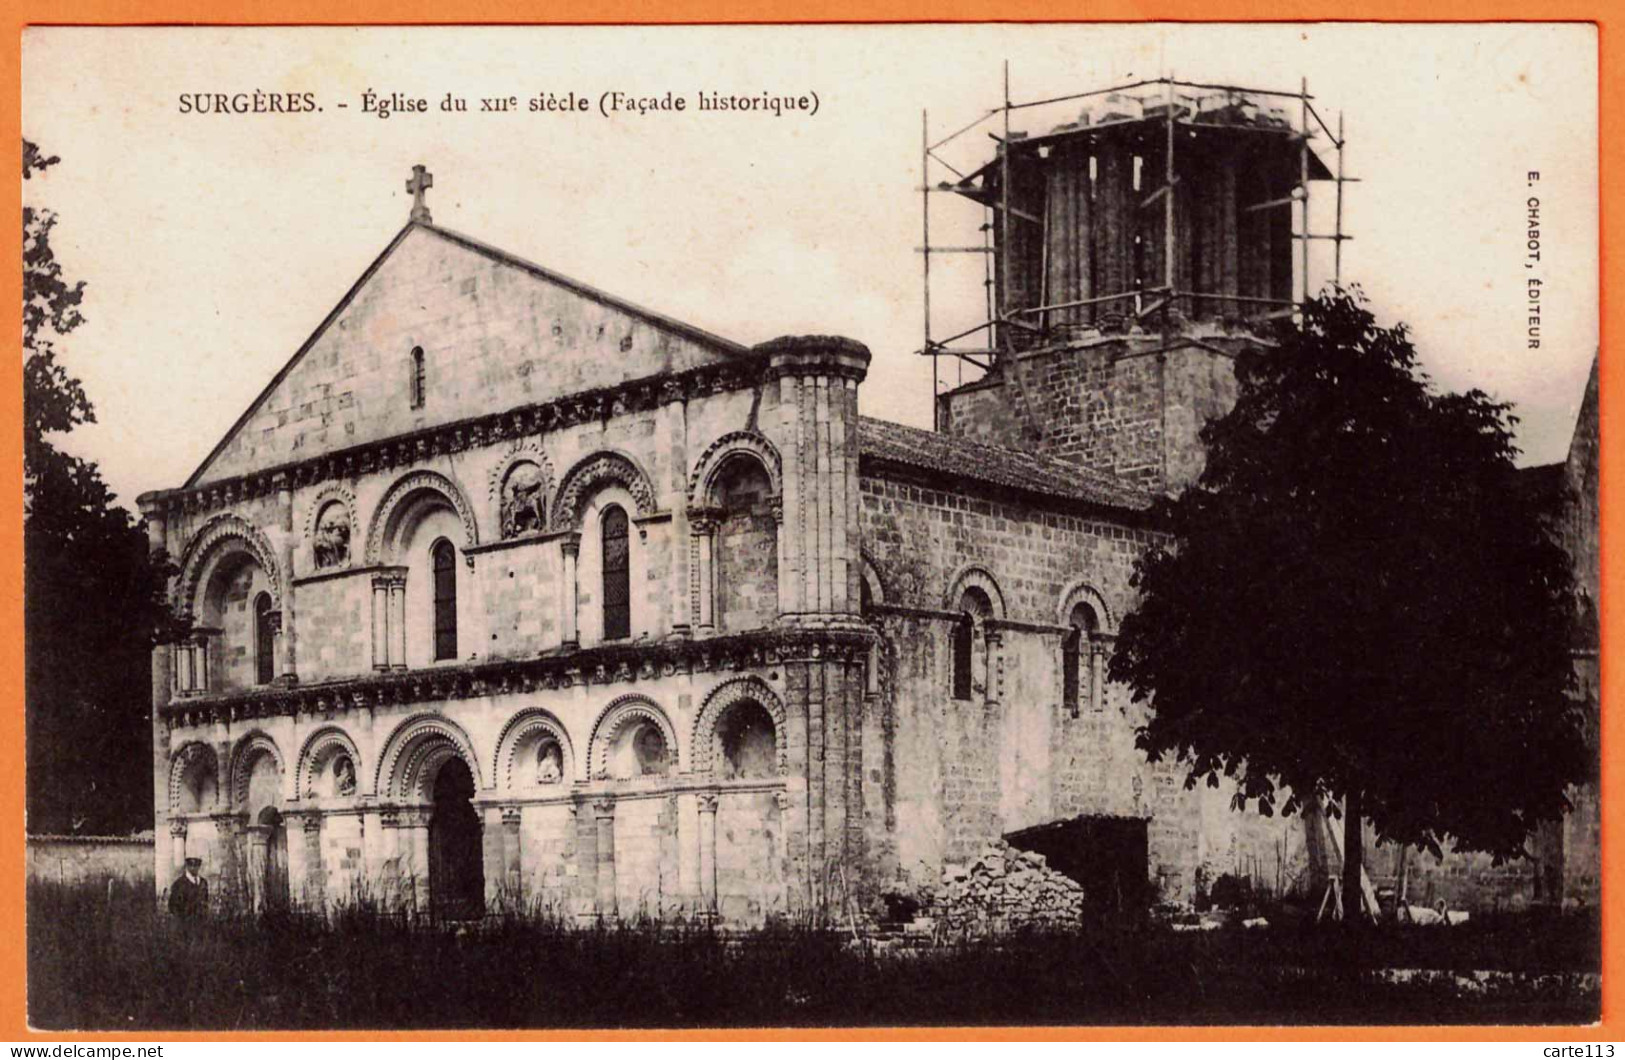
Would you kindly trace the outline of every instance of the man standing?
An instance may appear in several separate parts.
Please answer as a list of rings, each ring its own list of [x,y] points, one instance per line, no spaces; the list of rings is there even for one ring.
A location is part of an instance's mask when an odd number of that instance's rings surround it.
[[[208,911],[208,885],[200,876],[201,857],[186,857],[184,865],[184,872],[172,885],[169,892],[168,907],[170,915],[184,921],[201,921]]]

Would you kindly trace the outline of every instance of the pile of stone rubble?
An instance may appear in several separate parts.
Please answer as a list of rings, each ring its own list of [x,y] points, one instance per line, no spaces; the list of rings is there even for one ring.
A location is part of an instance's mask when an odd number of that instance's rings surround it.
[[[942,882],[924,911],[939,931],[979,933],[1008,931],[1030,926],[1057,927],[1076,925],[1081,915],[1085,898],[1083,887],[1074,880],[1047,867],[1044,855],[1016,850],[1001,840],[988,843],[979,855],[967,865],[949,865],[943,870]]]

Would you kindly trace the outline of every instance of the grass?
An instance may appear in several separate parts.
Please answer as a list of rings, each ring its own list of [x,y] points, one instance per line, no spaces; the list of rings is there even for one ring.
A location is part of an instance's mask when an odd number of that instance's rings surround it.
[[[853,942],[851,934],[783,925],[738,938],[697,926],[645,924],[578,929],[540,909],[488,920],[479,928],[414,927],[359,900],[329,920],[292,911],[212,920],[188,930],[157,911],[150,892],[34,882],[27,893],[30,1023],[42,1029],[298,1029],[809,1026],[824,1025],[1322,1023],[1579,1023],[1598,1018],[1597,980],[1578,986],[1573,973],[1595,972],[1599,957],[1595,918],[1507,916],[1452,929],[1394,928],[1351,940],[1340,931],[1299,928],[1178,934],[1160,929],[1096,928],[953,942],[926,949]],[[1451,980],[1385,983],[1371,971],[1389,967],[1510,971],[1519,977],[1464,991]]]

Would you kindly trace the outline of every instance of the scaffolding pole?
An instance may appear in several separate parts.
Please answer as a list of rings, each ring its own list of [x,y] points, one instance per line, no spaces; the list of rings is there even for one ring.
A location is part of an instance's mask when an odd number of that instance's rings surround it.
[[[1302,295],[1300,302],[1306,304],[1310,296],[1309,259],[1310,205],[1309,156],[1309,99],[1307,87],[1307,77],[1302,77],[1300,96],[1302,106],[1300,136],[1300,186],[1302,193],[1302,205],[1301,209],[1303,238],[1300,245],[1301,249]]]
[[[1334,283],[1341,287],[1341,248],[1344,237],[1342,224],[1344,171],[1344,114],[1339,110],[1337,137],[1337,172],[1335,196]]]
[[[931,155],[929,133],[928,111],[922,108],[922,145],[921,166],[922,210],[922,243],[923,329],[924,349],[931,350],[930,261],[931,254],[929,217],[930,183],[929,163]],[[934,429],[939,429],[937,393],[940,385],[937,359],[932,357],[933,379],[931,405]]]
[[[1011,178],[1010,121],[1011,107],[1009,73],[1009,60],[1005,59],[1003,67],[1003,138],[1000,147],[1002,164],[1001,187],[1002,204],[998,245],[999,249],[1000,285],[997,295],[998,318],[1002,321],[1008,316],[1010,293],[1012,248],[1011,233]],[[1014,349],[1008,327],[1001,327],[998,332],[998,345],[1007,349]]]

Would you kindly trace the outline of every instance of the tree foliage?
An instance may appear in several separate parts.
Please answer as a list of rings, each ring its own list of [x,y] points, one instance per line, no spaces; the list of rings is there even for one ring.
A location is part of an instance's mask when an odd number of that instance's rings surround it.
[[[94,408],[81,384],[61,362],[57,342],[83,323],[84,282],[65,279],[50,242],[58,218],[53,211],[24,206],[23,291],[25,653],[28,828],[34,832],[119,831],[151,826],[150,650],[154,634],[169,621],[163,595],[168,569],[149,560],[144,529],[115,499],[94,463],[68,453],[58,443],[61,435],[95,419]],[[24,141],[24,177],[29,180],[60,161]]]
[[[1198,483],[1159,507],[1169,539],[1143,556],[1135,574],[1140,604],[1123,622],[1110,673],[1153,709],[1137,740],[1154,761],[1170,754],[1189,766],[1189,784],[1230,776],[1239,783],[1237,801],[1255,800],[1264,813],[1299,810],[1310,796],[1349,800],[1383,838],[1439,851],[1448,835],[1457,848],[1517,857],[1535,826],[1565,812],[1565,787],[1589,775],[1582,712],[1570,696],[1573,610],[1570,561],[1518,490],[1511,409],[1479,392],[1439,393],[1420,369],[1405,326],[1380,327],[1359,292],[1335,290],[1307,304],[1300,326],[1283,330],[1277,344],[1238,357],[1236,407],[1202,431],[1209,457]]]

